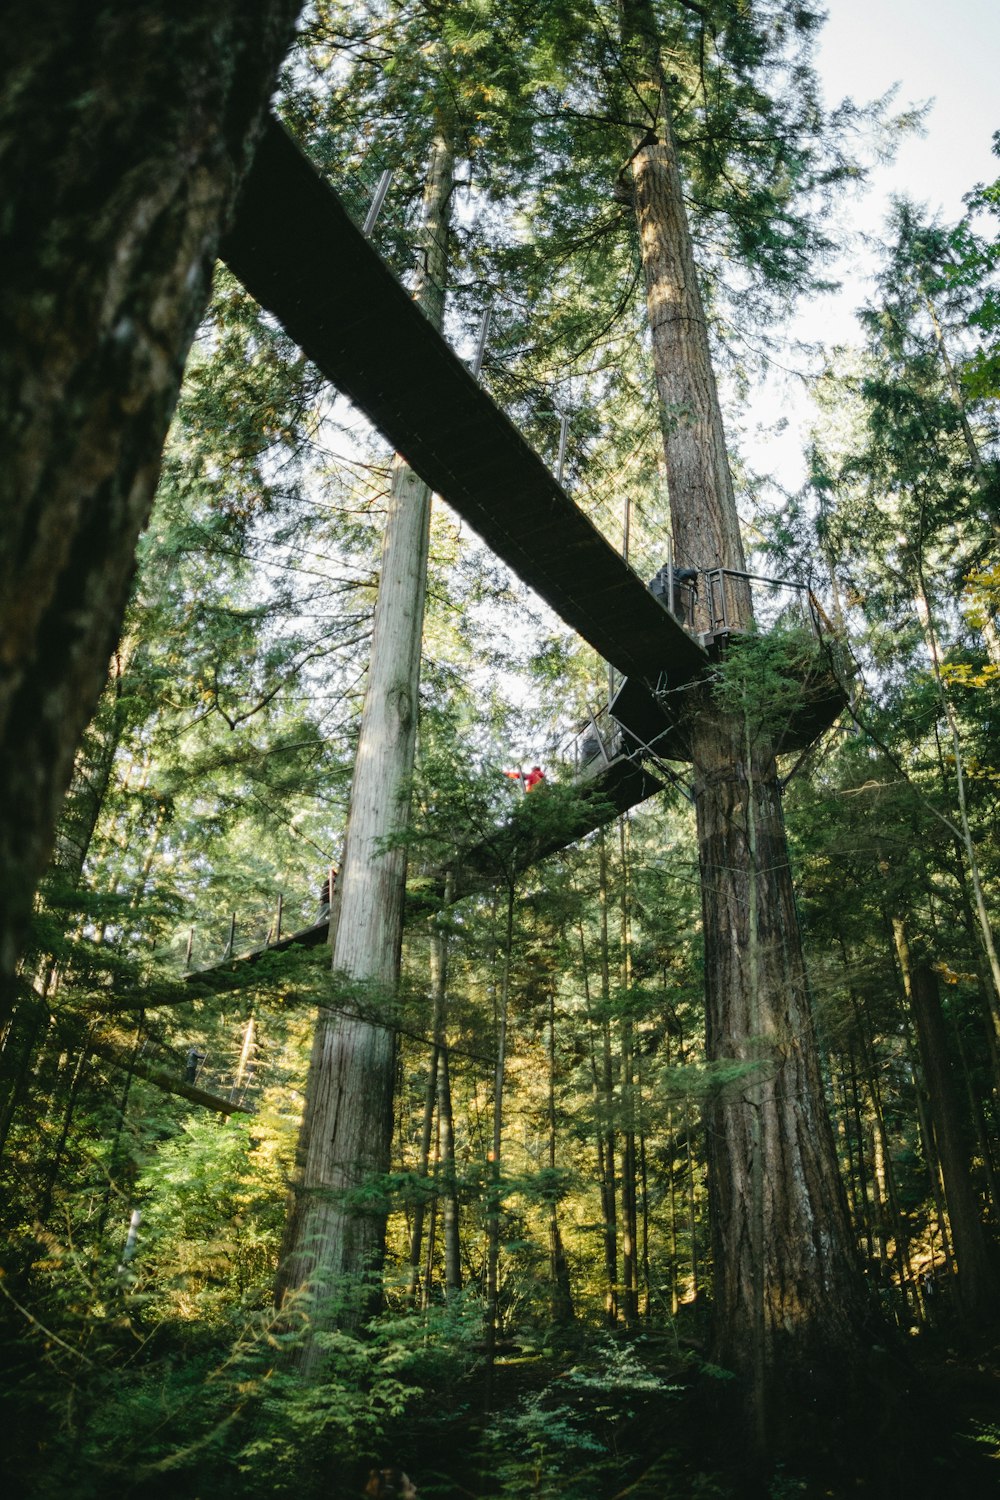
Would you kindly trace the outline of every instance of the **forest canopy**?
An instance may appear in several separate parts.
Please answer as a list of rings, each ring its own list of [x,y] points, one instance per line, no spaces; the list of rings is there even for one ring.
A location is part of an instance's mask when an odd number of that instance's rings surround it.
[[[12,1494],[262,1497],[824,1495],[990,1493],[999,1458],[1000,850],[999,183],[968,183],[965,213],[952,223],[903,198],[893,203],[853,345],[801,356],[811,409],[801,489],[754,471],[739,447],[746,402],[798,302],[831,287],[843,196],[918,118],[889,100],[826,107],[814,64],[822,13],[796,1],[554,0],[549,4],[317,0],[294,21],[295,5],[213,6],[216,24],[101,1],[99,25],[48,45],[33,22],[3,75],[0,152],[22,180],[4,233],[23,245],[3,304],[12,531],[2,553],[3,1027],[0,1076],[4,1466]],[[308,246],[259,193],[272,159],[323,227]],[[33,179],[19,145],[45,96],[56,100]],[[244,286],[275,244],[274,301]],[[353,405],[329,374],[345,347],[359,377]],[[390,285],[376,310],[354,291]]]

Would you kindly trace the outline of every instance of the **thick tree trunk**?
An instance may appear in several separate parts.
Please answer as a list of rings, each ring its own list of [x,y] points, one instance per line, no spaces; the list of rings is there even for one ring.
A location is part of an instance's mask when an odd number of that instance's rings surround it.
[[[18,1],[5,14],[0,86],[0,164],[6,191],[0,250],[5,269],[0,294],[0,687],[0,1006],[9,1003],[35,885],[52,850],[53,831],[79,739],[98,699],[122,620],[139,533],[149,516],[163,444],[190,344],[208,297],[217,244],[291,33],[301,0],[218,0],[207,6],[99,0],[87,5],[63,0]]]
[[[390,1020],[369,1018],[373,1006],[392,1008],[399,976],[407,852],[400,841],[409,821],[409,782],[414,762],[431,497],[428,487],[398,458],[391,485],[369,672],[352,785],[348,830],[339,881],[340,904],[333,958],[335,1009],[320,1012],[311,1056],[304,1118],[299,1145],[299,1178],[295,1185],[276,1291],[279,1304],[289,1290],[308,1287],[314,1297],[335,1294],[343,1300],[335,1316],[345,1326],[358,1319],[363,1303],[354,1294],[381,1265],[388,1207],[377,1183],[390,1164],[396,1035]],[[425,262],[417,299],[439,324],[443,315],[446,235],[452,190],[453,159],[449,144],[439,136],[434,147],[424,195]],[[306,1369],[315,1363],[315,1346],[310,1345],[302,1358]],[[360,986],[363,1003],[355,1003],[353,986]]]
[[[724,720],[701,752],[698,815],[706,957],[707,1051],[710,1062],[736,1064],[740,1073],[718,1089],[709,1107],[709,1174],[715,1278],[716,1343],[719,1358],[753,1377],[759,1439],[766,1444],[775,1403],[814,1402],[820,1369],[842,1374],[859,1349],[866,1308],[826,1113],[800,945],[777,780],[772,761],[761,766],[726,737]]]
[[[748,1378],[757,1446],[789,1438],[803,1415],[821,1406],[858,1362],[867,1308],[838,1173],[813,1033],[774,758],[762,733],[750,737],[741,715],[724,711],[706,695],[690,705],[690,748],[694,767],[706,958],[707,1053],[710,1063],[735,1065],[735,1076],[719,1085],[709,1106],[710,1184],[715,1272],[716,1356]],[[624,39],[656,126],[633,156],[634,201],[644,269],[676,555],[683,565],[745,567],[722,422],[669,113],[669,94],[649,0],[621,0]],[[738,626],[751,623],[749,595],[735,601]]]

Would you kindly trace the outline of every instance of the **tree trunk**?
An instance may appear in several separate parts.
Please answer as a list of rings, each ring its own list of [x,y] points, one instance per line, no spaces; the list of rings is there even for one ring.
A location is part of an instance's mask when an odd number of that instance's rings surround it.
[[[964,1137],[957,1085],[952,1072],[945,1021],[941,1005],[937,976],[926,959],[912,960],[900,922],[897,937],[908,957],[903,970],[917,1033],[919,1051],[930,1104],[958,1274],[956,1282],[959,1306],[967,1320],[995,1317],[997,1302],[997,1279],[988,1248],[980,1210],[970,1176],[970,1156]]]
[[[0,1022],[12,996],[15,963],[24,940],[34,887],[52,850],[55,824],[81,735],[97,701],[122,621],[139,533],[148,519],[164,441],[189,347],[207,301],[216,248],[291,34],[301,0],[219,0],[207,7],[100,0],[89,6],[49,0],[30,5],[18,0],[5,17],[0,89],[0,164],[6,187],[0,254],[5,268],[0,301],[0,510],[0,804]]]
[[[460,1243],[460,1227],[453,1120],[448,1051],[445,1047],[441,1052],[438,1071],[438,1116],[441,1134],[440,1151],[443,1204],[443,1220],[442,1231],[444,1246],[445,1288],[448,1296],[460,1291],[462,1283]]]
[[[775,761],[764,734],[749,735],[739,714],[724,711],[705,693],[690,706],[690,747],[694,768],[706,958],[707,1053],[710,1064],[734,1064],[739,1073],[718,1087],[708,1109],[717,1357],[748,1379],[757,1446],[794,1435],[800,1418],[829,1407],[832,1394],[857,1370],[868,1306],[847,1216],[824,1099],[802,957]],[[676,557],[682,564],[744,569],[744,555],[669,112],[669,90],[661,62],[653,10],[647,0],[621,0],[624,39],[656,127],[633,156],[634,201],[645,277]],[[752,621],[747,593],[735,603],[736,626]]]
[[[505,1077],[514,917],[514,886],[511,882],[506,895],[506,909],[500,985],[496,1001],[494,1018],[496,1042],[492,1120],[492,1142],[489,1154],[489,1182],[487,1198],[487,1297],[485,1339],[485,1409],[492,1409],[496,1348],[501,1329],[499,1293],[499,1268],[502,1201],[502,1171],[503,1101]]]
[[[340,905],[333,959],[334,989],[340,1009],[320,1012],[311,1056],[296,1182],[276,1291],[279,1304],[289,1290],[308,1286],[314,1294],[347,1293],[350,1285],[378,1271],[383,1253],[387,1204],[375,1185],[390,1163],[396,1037],[391,1023],[354,1012],[353,985],[365,986],[380,1007],[393,1006],[399,974],[407,852],[400,841],[409,819],[408,784],[414,761],[431,496],[428,487],[398,458],[393,472],[367,686],[354,771],[347,837],[339,879]],[[452,152],[441,136],[435,142],[423,201],[427,258],[417,298],[439,325],[443,314],[446,233],[452,189]],[[351,1296],[336,1316],[345,1324],[360,1316],[361,1306]]]
[[[554,1191],[557,1156],[556,1130],[557,1123],[555,1085],[555,989],[550,986],[548,1000],[548,1157],[553,1189],[549,1218],[550,1302],[552,1320],[557,1325],[565,1326],[573,1322],[574,1310],[568,1264],[559,1226],[557,1201]]]
[[[614,1092],[614,1074],[609,1013],[610,1003],[610,965],[608,919],[608,873],[605,831],[602,827],[599,833],[599,875],[600,965],[602,1009],[602,1051],[603,1153],[605,1165],[605,1174],[602,1185],[602,1204],[604,1212],[604,1239],[607,1288],[605,1303],[606,1321],[611,1328],[617,1325],[620,1307],[616,1170],[616,1116]]]
[[[433,999],[433,1033],[435,1041],[429,1066],[425,1095],[418,1171],[422,1180],[427,1181],[435,1104],[439,1097],[438,1076],[441,1058],[444,1054],[444,1026],[447,978],[447,938],[440,922],[435,922],[430,933],[430,986]],[[421,1261],[421,1245],[426,1204],[424,1196],[418,1196],[414,1205],[407,1284],[407,1293],[411,1302],[415,1297]],[[450,875],[446,878],[445,895],[446,910],[453,894],[453,883]],[[441,1123],[439,1111],[437,1121],[438,1161],[440,1153]]]

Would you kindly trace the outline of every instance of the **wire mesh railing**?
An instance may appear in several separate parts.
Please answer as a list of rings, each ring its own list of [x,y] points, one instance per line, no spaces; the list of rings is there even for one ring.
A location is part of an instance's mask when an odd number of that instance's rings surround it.
[[[265,1055],[255,1019],[251,1016],[244,1022],[211,1040],[181,1046],[151,1034],[144,1036],[136,1058],[182,1084],[245,1109],[252,1109],[263,1086]]]

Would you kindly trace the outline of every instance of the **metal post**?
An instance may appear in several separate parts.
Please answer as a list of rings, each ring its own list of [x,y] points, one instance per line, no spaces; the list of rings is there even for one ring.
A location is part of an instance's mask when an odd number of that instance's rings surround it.
[[[363,226],[363,233],[367,236],[371,234],[383,205],[393,175],[391,169],[387,169],[382,173],[378,183]]]
[[[478,336],[476,352],[471,367],[471,373],[478,378],[481,371],[490,325],[492,309],[491,304],[487,304],[482,314]]]
[[[675,616],[675,583],[673,542],[672,533],[668,531],[667,536],[668,596],[668,611]]]
[[[236,913],[233,912],[231,918],[229,937],[223,956],[225,958],[230,958],[233,954],[235,937],[236,921]]]
[[[283,908],[283,893],[279,893],[277,903],[275,926],[275,942],[280,941],[281,935]]]
[[[186,948],[185,963],[185,972],[190,971],[192,958],[194,933],[194,928],[192,927],[189,932]]]
[[[560,413],[560,428],[558,453],[556,473],[557,482],[561,487],[563,483],[564,467],[569,421],[567,413]]]

